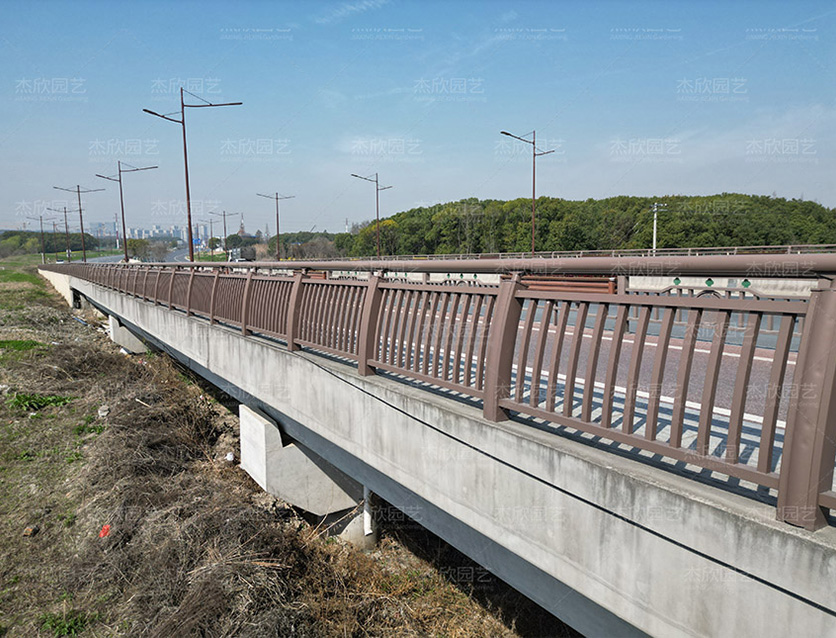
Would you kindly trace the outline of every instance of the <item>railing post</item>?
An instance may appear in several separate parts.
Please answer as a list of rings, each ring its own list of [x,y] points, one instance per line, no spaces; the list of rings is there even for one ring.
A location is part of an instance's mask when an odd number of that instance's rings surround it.
[[[211,293],[209,319],[210,317],[210,325],[216,324],[215,315],[216,293],[220,272],[220,268],[216,267],[215,269]]]
[[[499,406],[499,401],[510,396],[513,358],[523,303],[514,296],[521,287],[519,273],[513,273],[510,279],[501,282],[496,304],[496,309],[489,328],[483,405],[484,418],[491,421],[507,420],[507,412]],[[524,371],[518,371],[518,375],[524,374]],[[518,383],[523,382],[520,377]]]
[[[301,311],[301,296],[303,283],[304,271],[297,271],[294,276],[289,302],[289,306],[287,314],[287,324],[286,329],[288,350],[293,351],[301,349],[295,342],[297,336]]]
[[[154,294],[153,302],[155,306],[158,305],[158,292],[159,284],[162,273],[164,269],[157,267],[157,274],[155,279]]]
[[[143,279],[142,290],[142,300],[148,300],[147,289],[147,281],[148,275],[150,271],[150,266],[146,266],[144,269],[145,271]]]
[[[191,314],[191,301],[193,282],[195,274],[195,267],[190,268],[190,274],[188,284],[186,299],[186,315],[188,318]]]
[[[172,271],[169,285],[168,298],[168,308],[170,311],[173,307],[172,301],[173,289],[174,283],[178,269],[176,265]]]
[[[793,382],[793,393],[788,414],[779,485],[777,516],[779,520],[811,530],[827,525],[824,513],[818,503],[820,492],[831,491],[836,453],[836,280],[827,288],[814,289],[811,294]]]
[[[248,271],[243,297],[241,319],[241,329],[244,336],[248,335],[249,333],[246,327],[248,322],[249,314],[252,278],[254,274],[255,268],[250,268]]]
[[[376,345],[376,335],[382,295],[382,291],[379,286],[381,277],[376,271],[370,275],[366,289],[359,330],[358,349],[358,373],[363,376],[370,376],[375,374],[375,369],[368,363],[375,358]]]

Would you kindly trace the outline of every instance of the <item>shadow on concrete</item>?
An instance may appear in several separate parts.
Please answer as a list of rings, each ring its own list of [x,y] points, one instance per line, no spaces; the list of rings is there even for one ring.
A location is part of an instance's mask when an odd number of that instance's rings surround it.
[[[376,517],[379,522],[381,539],[392,538],[414,555],[432,565],[442,577],[517,632],[522,638],[573,638],[583,636],[531,600],[425,528],[406,514],[378,497]]]

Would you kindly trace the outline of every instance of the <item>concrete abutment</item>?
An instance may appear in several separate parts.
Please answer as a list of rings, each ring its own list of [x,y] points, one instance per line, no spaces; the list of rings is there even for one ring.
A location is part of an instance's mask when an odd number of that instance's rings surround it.
[[[377,544],[378,526],[373,510],[373,495],[369,490],[318,455],[283,432],[277,423],[256,409],[239,404],[241,467],[267,492],[319,517],[321,529],[327,529],[330,535],[338,535],[362,549],[371,549]]]

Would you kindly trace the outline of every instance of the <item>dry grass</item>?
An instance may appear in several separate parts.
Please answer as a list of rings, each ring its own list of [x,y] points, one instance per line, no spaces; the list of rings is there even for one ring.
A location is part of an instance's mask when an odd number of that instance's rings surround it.
[[[409,522],[385,525],[380,548],[366,555],[310,526],[292,507],[265,494],[236,466],[223,460],[228,451],[237,451],[237,419],[204,387],[163,356],[125,357],[96,328],[80,325],[49,296],[24,313],[0,308],[0,339],[32,339],[42,344],[0,362],[0,382],[13,390],[75,397],[67,406],[47,406],[33,416],[0,404],[0,557],[0,636],[52,636],[61,618],[81,619],[83,635],[98,636],[516,636],[513,626],[519,623],[523,635],[569,635],[558,622],[482,571],[471,580],[456,578],[462,568],[481,569]],[[38,524],[36,536],[23,537],[24,526]],[[111,410],[103,420],[96,416],[102,404]],[[100,537],[103,524],[110,526],[108,535]]]

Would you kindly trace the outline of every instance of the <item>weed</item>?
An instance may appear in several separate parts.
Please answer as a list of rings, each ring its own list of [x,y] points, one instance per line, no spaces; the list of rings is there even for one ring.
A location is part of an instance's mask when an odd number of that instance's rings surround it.
[[[41,615],[40,620],[42,624],[42,629],[53,632],[53,634],[56,638],[60,638],[64,636],[76,636],[83,631],[88,624],[97,620],[98,614],[88,614],[79,610],[73,609],[60,614],[54,613],[46,613]]]
[[[0,349],[19,351],[24,351],[33,349],[45,345],[35,340],[0,340]]]
[[[35,454],[28,450],[27,450],[20,453],[15,456],[15,460],[24,461],[30,461],[37,457]]]
[[[71,452],[66,455],[65,459],[67,463],[72,463],[83,459],[83,455],[80,451],[76,450]]]
[[[73,431],[76,435],[81,436],[92,433],[96,434],[100,434],[104,431],[105,427],[104,425],[92,425],[86,422],[81,424],[76,425],[73,429]]]
[[[32,412],[36,412],[48,406],[60,406],[65,405],[72,401],[74,397],[55,395],[44,395],[33,393],[16,393],[6,402],[9,407]]]

